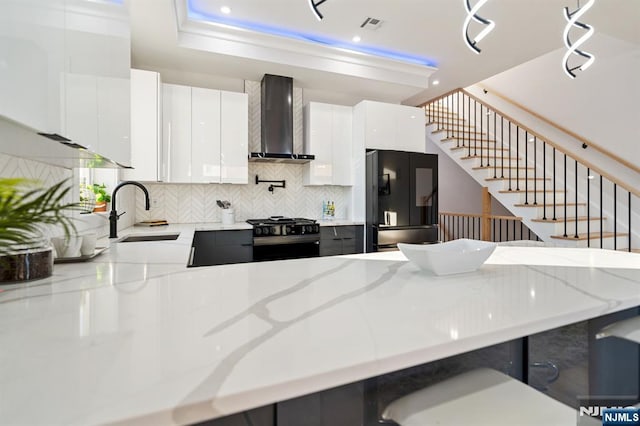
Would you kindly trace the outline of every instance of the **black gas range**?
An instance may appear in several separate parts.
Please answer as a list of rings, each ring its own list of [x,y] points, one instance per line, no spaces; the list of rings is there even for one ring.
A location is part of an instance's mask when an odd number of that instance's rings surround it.
[[[266,219],[251,219],[246,221],[253,226],[253,249],[254,261],[314,257],[319,256],[320,226],[314,219],[294,218],[289,218],[281,216],[273,216]]]

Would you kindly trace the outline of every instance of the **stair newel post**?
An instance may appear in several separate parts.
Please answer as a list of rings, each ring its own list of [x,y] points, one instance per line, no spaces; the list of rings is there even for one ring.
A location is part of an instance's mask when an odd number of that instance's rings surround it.
[[[579,238],[578,231],[578,161],[574,159],[575,163],[575,216],[575,233],[574,237],[577,239]],[[590,236],[587,236],[587,240],[588,238]]]
[[[564,204],[564,231],[563,235],[565,238],[568,236],[567,231],[567,156],[568,155],[564,154]]]
[[[525,131],[525,166],[524,164],[525,170],[525,205],[528,205],[528,153],[529,149],[528,148],[529,144],[528,139],[528,131]]]
[[[483,187],[482,192],[482,213],[481,236],[482,241],[491,241],[491,195],[489,192],[488,187]]]
[[[543,220],[547,220],[546,214],[546,141],[543,141],[543,147],[542,145],[543,151],[543,174],[542,172],[543,180],[543,192],[545,196],[543,196]]]

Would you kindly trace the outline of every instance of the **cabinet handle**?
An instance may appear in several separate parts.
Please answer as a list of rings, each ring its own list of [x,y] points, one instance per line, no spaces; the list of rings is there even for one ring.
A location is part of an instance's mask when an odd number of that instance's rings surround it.
[[[333,238],[334,241],[339,241],[342,239],[340,238]]]
[[[251,246],[252,248],[253,244],[254,243],[243,243],[245,244],[241,244],[241,246]]]
[[[191,266],[193,265],[193,263],[195,252],[195,246],[192,246],[190,251],[189,262],[188,260],[188,265]]]
[[[344,237],[343,240],[353,240],[353,238],[351,237]]]

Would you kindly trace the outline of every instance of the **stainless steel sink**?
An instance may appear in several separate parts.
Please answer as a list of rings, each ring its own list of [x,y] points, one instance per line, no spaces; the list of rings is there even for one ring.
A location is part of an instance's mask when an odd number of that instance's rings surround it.
[[[160,241],[175,240],[180,236],[179,232],[178,234],[162,234],[158,235],[154,234],[148,235],[130,235],[119,241],[121,242],[141,242]]]

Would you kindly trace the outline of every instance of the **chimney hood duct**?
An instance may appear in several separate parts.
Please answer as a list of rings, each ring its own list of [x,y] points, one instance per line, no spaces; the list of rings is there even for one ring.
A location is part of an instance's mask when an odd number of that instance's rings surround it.
[[[251,152],[250,161],[305,163],[316,157],[308,154],[297,154],[293,152],[293,79],[288,77],[265,74],[261,82],[261,152]]]

